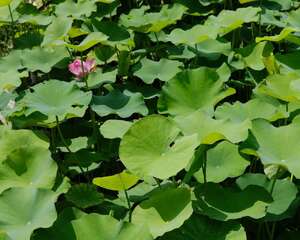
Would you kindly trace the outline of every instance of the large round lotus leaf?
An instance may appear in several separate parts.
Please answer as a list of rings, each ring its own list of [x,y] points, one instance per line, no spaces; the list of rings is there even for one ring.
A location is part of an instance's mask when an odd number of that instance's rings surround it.
[[[104,96],[94,96],[92,102],[92,108],[100,117],[106,116],[111,114],[115,114],[121,117],[121,118],[125,118],[130,117],[133,113],[138,113],[145,116],[149,112],[144,102],[143,97],[141,93],[133,93],[126,91],[123,93],[118,90],[114,90]]]
[[[251,120],[245,120],[242,122],[234,122],[229,119],[220,119],[216,120],[212,118],[205,113],[201,111],[196,111],[186,116],[179,116],[175,118],[175,121],[180,128],[184,134],[188,136],[196,133],[198,136],[199,142],[203,144],[212,144],[222,139],[226,139],[233,143],[237,143],[247,139],[248,135],[248,131],[251,127]]]
[[[239,176],[244,173],[245,170],[250,163],[240,156],[238,149],[238,146],[228,142],[224,141],[213,148],[207,151],[206,174],[206,180],[209,182],[217,182],[215,183],[221,182],[228,178],[232,177],[231,178]],[[202,170],[194,174],[199,182],[204,182],[203,174]]]
[[[89,17],[90,16],[92,12],[96,11],[97,7],[96,6],[95,1],[85,1],[79,0],[77,3],[71,0],[67,0],[63,2],[57,5],[56,4],[55,12],[57,16],[59,16],[66,17],[71,16],[75,18],[81,18],[79,17],[84,16]]]
[[[192,239],[214,240],[247,240],[246,233],[242,225],[236,222],[232,221],[223,222],[210,219],[202,215],[198,215],[194,214],[191,218],[186,221],[183,226],[162,236],[160,240],[188,240]]]
[[[216,108],[215,115],[216,119],[226,119],[226,118],[230,119],[234,122],[242,122],[248,119],[253,120],[259,118],[265,119],[271,121],[275,121],[281,118],[286,117],[285,106],[275,102],[276,103],[272,104],[259,98],[255,98],[245,103],[237,102],[233,103],[235,104],[226,103]]]
[[[162,235],[167,232],[171,231],[181,226],[184,222],[187,219],[191,216],[193,211],[191,201],[191,194],[189,189],[183,188],[171,188],[163,189],[163,188],[155,192],[151,195],[149,199],[142,203],[133,211],[132,218],[132,222],[138,225],[144,225],[148,226],[153,237],[157,237]]]
[[[88,239],[97,240],[119,240],[136,239],[151,240],[153,239],[151,235],[145,225],[137,225],[130,223],[119,221],[110,216],[96,214],[92,213],[93,214],[86,215],[78,219],[71,222],[73,227],[76,238],[74,240],[84,240]],[[68,240],[72,240],[74,239],[65,239]]]
[[[111,139],[118,138],[122,138],[125,133],[126,133],[133,123],[128,121],[120,120],[107,120],[101,125],[100,130],[101,134],[106,138]]]
[[[299,161],[300,155],[298,145],[300,133],[300,118],[296,118],[291,124],[277,128],[272,125],[268,122],[262,119],[254,120],[253,124],[252,131],[259,145],[257,152],[261,160],[264,165],[276,164],[286,168],[293,174],[298,178],[300,178],[300,168]]]
[[[180,67],[182,66],[182,63],[178,61],[174,61],[166,59],[161,59],[158,62],[150,60],[146,58],[145,58],[141,60],[141,68],[133,74],[137,76],[141,79],[147,84],[152,84],[155,79],[159,79],[163,81],[167,81],[173,77],[179,72],[181,71]]]
[[[62,42],[61,42],[67,35],[72,26],[73,20],[73,19],[66,17],[55,17],[52,22],[47,28],[45,31],[44,36],[45,36],[41,45],[44,46],[62,44]]]
[[[217,30],[218,34],[222,36],[240,27],[245,23],[256,22],[259,20],[259,13],[261,10],[261,8],[249,7],[245,8],[239,8],[234,11],[230,10],[222,10],[218,16],[211,15],[205,23],[205,25],[211,27],[212,31]]]
[[[241,191],[237,191],[233,189],[229,188],[225,188],[215,183],[207,183],[204,185],[200,185],[195,191],[196,196],[197,200],[195,204],[196,209],[202,214],[206,215],[213,219],[224,221],[232,219],[238,219],[244,217],[250,217],[256,219],[263,218],[266,214],[266,207],[270,205],[273,200],[271,196],[268,191],[263,188],[259,186],[255,186],[251,185]]]
[[[30,240],[30,236],[35,229],[42,228],[46,228],[51,226],[56,219],[57,215],[56,214],[55,203],[57,198],[57,194],[51,191],[46,189],[26,188],[14,188],[7,190],[0,195],[0,231],[6,232],[11,239],[16,240]]]
[[[57,167],[55,161],[51,159],[51,155],[48,149],[48,143],[45,142],[37,137],[32,131],[26,130],[12,130],[1,127],[0,132],[0,193],[5,190],[12,187],[23,187],[27,186],[51,189],[55,182]]]
[[[294,183],[293,183],[287,179],[282,179],[284,180],[277,179],[273,188],[273,192],[272,189],[273,181],[268,180],[266,176],[262,174],[246,174],[239,177],[236,181],[238,185],[243,191],[247,186],[251,185],[255,185],[259,186],[264,187],[267,191],[272,192],[272,196],[274,201],[268,206],[267,211],[268,215],[266,216],[267,218],[278,217],[286,211],[297,196],[298,190]]]
[[[130,188],[136,184],[139,180],[139,178],[134,175],[130,174],[125,171],[122,172],[111,176],[98,177],[93,179],[93,184],[106,189],[118,191],[126,190]]]
[[[231,88],[225,89],[224,83],[219,77],[216,71],[208,68],[203,67],[198,69],[192,70],[187,70],[179,73],[165,84],[158,102],[158,108],[161,113],[175,115],[182,115],[190,113],[200,109],[210,111],[212,111],[214,106],[220,101],[226,97],[235,93],[235,90]]]
[[[32,71],[33,72],[37,70],[47,73],[51,71],[51,67],[53,66],[60,61],[65,58],[68,57],[68,53],[65,47],[59,47],[51,49],[46,49],[38,47],[36,47],[32,49],[25,49],[22,54],[21,58],[22,60],[23,66],[27,68],[28,71]]]
[[[141,177],[152,176],[162,179],[166,179],[177,174],[181,170],[186,167],[193,156],[195,148],[198,146],[197,136],[193,135],[176,139],[180,131],[172,120],[159,115],[152,115],[135,122],[123,137],[120,146],[120,158],[124,165],[133,173]]]
[[[131,29],[142,32],[160,32],[164,28],[169,25],[174,24],[181,19],[186,9],[187,8],[180,4],[174,4],[174,6],[164,5],[159,12],[145,13],[145,11],[149,9],[145,6],[139,7],[141,8],[131,10],[128,15],[121,15],[120,19],[120,23],[124,26]]]
[[[92,96],[91,92],[83,92],[73,83],[56,80],[50,80],[39,84],[32,87],[33,92],[28,92],[25,96],[21,101],[26,110],[25,113],[27,116],[35,112],[39,112],[47,116],[49,120],[55,121],[56,116],[61,120],[66,118],[79,117],[83,116],[91,100]]]
[[[169,41],[176,45],[182,44],[186,44],[195,47],[195,44],[198,44],[203,42],[207,40],[214,39],[217,37],[217,31],[209,26],[198,24],[200,25],[196,25],[191,28],[187,30],[184,30],[180,28],[175,28],[170,34],[165,37],[165,39],[160,39],[163,41]]]
[[[287,102],[296,102],[300,100],[300,75],[294,72],[286,74],[280,74],[270,75],[270,76],[266,78],[266,84],[262,84],[257,88],[257,92],[271,96]]]

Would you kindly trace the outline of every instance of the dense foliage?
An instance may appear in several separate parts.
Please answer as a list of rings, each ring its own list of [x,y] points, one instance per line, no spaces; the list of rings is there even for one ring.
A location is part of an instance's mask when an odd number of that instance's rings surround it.
[[[300,1],[291,0],[55,0],[0,0],[0,143],[0,240],[9,240],[234,240],[300,240],[300,235],[300,36]]]

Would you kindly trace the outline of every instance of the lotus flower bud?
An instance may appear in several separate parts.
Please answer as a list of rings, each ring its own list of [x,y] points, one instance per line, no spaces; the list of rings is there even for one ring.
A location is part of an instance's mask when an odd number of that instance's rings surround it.
[[[87,60],[82,62],[80,59],[75,59],[68,67],[70,72],[74,74],[78,80],[86,76],[91,72],[95,70],[96,66],[96,64],[95,60],[91,59],[87,59]]]

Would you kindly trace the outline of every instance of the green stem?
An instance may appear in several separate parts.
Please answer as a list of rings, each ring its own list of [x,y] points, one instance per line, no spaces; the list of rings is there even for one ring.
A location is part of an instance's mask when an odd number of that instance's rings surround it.
[[[260,0],[259,5],[259,6],[261,9],[261,11],[259,13],[259,34],[257,35],[261,36],[262,28],[261,20],[262,18],[262,0]]]
[[[56,115],[56,123],[58,132],[62,142],[70,154],[71,152],[72,154],[72,152],[67,143],[62,133],[60,126],[58,117]]]
[[[12,11],[10,4],[9,3],[8,7],[10,15],[12,25],[14,25],[14,21]]]
[[[131,206],[131,205],[129,197],[127,190],[124,190],[125,195],[128,207],[129,211],[129,222],[131,222],[132,215]]]
[[[14,22],[12,11],[11,6],[9,3],[8,7],[11,20],[12,30],[13,34],[12,32],[12,38],[14,44],[15,38],[15,20]]]
[[[207,162],[207,159],[205,155],[203,162],[202,169],[204,182],[206,185],[207,181],[206,167],[207,163],[206,165]]]
[[[60,126],[58,117],[56,115],[56,123],[58,132],[62,142],[63,142],[63,144],[69,153],[73,153],[69,147],[62,133]],[[78,165],[80,170],[84,176],[85,176],[88,181],[89,181],[88,177],[86,175],[84,169],[80,166],[80,162]]]

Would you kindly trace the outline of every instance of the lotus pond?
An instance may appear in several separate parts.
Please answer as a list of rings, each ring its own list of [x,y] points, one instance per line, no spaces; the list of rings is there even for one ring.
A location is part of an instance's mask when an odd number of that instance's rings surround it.
[[[0,240],[300,240],[300,0],[25,0],[0,0]]]

